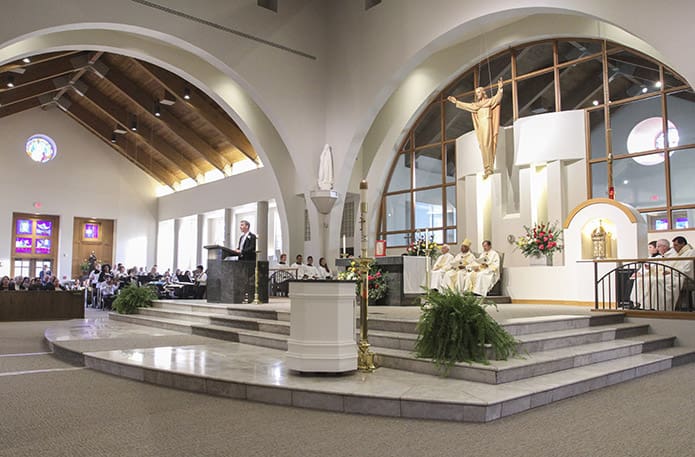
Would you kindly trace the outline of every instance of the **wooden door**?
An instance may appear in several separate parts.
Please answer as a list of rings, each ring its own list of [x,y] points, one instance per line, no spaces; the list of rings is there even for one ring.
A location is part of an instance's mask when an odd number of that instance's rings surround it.
[[[81,265],[87,262],[92,251],[100,263],[107,263],[113,265],[113,260],[114,220],[74,217],[73,240],[72,265],[72,278],[78,278],[84,275]]]

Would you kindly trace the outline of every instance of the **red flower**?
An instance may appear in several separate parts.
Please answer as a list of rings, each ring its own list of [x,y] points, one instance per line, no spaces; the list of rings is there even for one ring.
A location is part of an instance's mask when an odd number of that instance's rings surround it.
[[[379,285],[378,284],[374,284],[374,288],[377,289],[379,288]]]
[[[543,241],[548,241],[548,237],[547,236],[543,238]]]
[[[540,245],[539,246],[539,250],[544,250],[544,245],[542,244]]]

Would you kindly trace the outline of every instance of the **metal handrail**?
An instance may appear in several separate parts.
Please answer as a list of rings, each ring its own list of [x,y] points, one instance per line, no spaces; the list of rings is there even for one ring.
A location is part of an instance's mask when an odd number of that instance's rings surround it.
[[[695,280],[680,270],[665,263],[675,261],[692,261],[695,270],[695,257],[670,257],[664,258],[654,257],[645,259],[594,259],[594,281],[595,309],[599,309],[599,296],[602,300],[602,308],[606,310],[606,288],[608,297],[608,308],[612,309],[613,298],[612,294],[615,289],[615,300],[616,308],[629,306],[630,308],[637,303],[646,309],[659,310],[662,304],[665,311],[684,310],[693,311],[695,296]],[[599,277],[598,263],[616,263],[616,267]],[[626,282],[625,274],[630,275]],[[668,310],[667,305],[673,309]],[[632,291],[635,287],[634,296]]]

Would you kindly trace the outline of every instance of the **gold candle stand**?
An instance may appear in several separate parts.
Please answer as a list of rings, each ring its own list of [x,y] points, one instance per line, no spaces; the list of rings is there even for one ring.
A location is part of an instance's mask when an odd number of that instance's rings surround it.
[[[370,349],[368,338],[368,282],[369,272],[373,259],[369,258],[367,253],[368,235],[366,223],[367,211],[367,180],[362,180],[360,184],[360,192],[361,196],[360,209],[361,254],[359,262],[361,277],[360,325],[360,336],[358,344],[358,362],[357,360],[358,371],[365,372],[373,372],[376,368],[374,361],[375,355]]]

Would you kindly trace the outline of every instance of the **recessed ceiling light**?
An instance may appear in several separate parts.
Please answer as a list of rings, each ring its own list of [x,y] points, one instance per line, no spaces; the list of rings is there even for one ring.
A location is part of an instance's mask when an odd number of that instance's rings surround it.
[[[645,86],[643,87],[642,87],[641,91],[642,93],[646,93],[648,90],[646,86]]]
[[[661,81],[656,81],[658,82],[655,82],[654,86],[657,88],[661,88],[662,86],[662,85]]]
[[[628,181],[627,179],[623,181],[624,186],[625,185],[629,184],[629,179]]]
[[[31,62],[30,58],[26,57],[22,59],[22,62],[26,64],[32,63]]]
[[[593,106],[597,106],[599,103],[599,101],[597,100],[593,100],[592,102]]]

